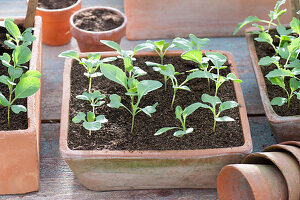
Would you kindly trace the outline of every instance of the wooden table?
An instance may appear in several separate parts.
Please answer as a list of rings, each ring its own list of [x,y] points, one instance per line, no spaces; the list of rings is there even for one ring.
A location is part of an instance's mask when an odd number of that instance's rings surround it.
[[[51,47],[43,44],[43,64],[42,103],[42,124],[41,137],[40,190],[39,192],[34,192],[24,195],[16,195],[0,196],[0,199],[50,199],[77,199],[85,199],[87,200],[94,199],[186,199],[213,200],[218,199],[216,189],[180,189],[158,190],[121,191],[105,192],[98,192],[90,191],[83,187],[74,176],[67,164],[61,158],[59,151],[59,138],[60,116],[62,89],[62,76],[64,59],[56,57],[60,52],[71,49],[78,49],[76,41],[73,38],[70,43],[66,45],[58,47]],[[239,37],[232,37],[230,38],[211,38],[211,43],[205,49],[229,51],[233,53],[238,68],[239,76],[243,81],[242,88],[246,104],[253,142],[255,152],[260,151],[265,147],[275,143],[275,141],[266,119],[260,98],[257,85],[251,64],[245,38]],[[25,0],[0,0],[0,16],[24,16],[26,12],[26,7]],[[93,6],[97,5],[110,6],[123,10],[123,0],[83,0],[83,7]],[[133,47],[144,41],[129,41],[124,37],[121,42],[121,47],[125,49],[133,49]]]

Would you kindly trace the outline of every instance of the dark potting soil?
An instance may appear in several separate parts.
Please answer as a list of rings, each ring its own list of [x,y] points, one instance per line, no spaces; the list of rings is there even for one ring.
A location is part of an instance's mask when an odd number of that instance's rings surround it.
[[[74,4],[79,0],[38,0],[38,6],[39,8],[50,9],[59,9],[66,8],[73,5]]]
[[[74,116],[80,111],[85,113],[91,109],[88,103],[84,101],[76,99],[76,96],[87,90],[88,82],[88,78],[82,75],[85,71],[83,67],[74,62],[71,74],[71,91],[69,123],[68,144],[69,148],[75,150],[99,150],[104,149],[117,150],[186,150],[242,146],[244,142],[238,108],[225,111],[222,116],[227,115],[237,120],[233,122],[216,123],[216,132],[213,132],[213,116],[211,111],[200,108],[187,118],[187,127],[194,127],[194,132],[179,138],[173,136],[174,131],[167,132],[159,136],[154,136],[154,133],[161,128],[165,127],[180,126],[180,122],[176,120],[174,110],[170,109],[173,92],[170,80],[168,82],[167,92],[164,92],[164,86],[159,89],[149,93],[142,99],[140,107],[144,107],[158,102],[157,111],[153,114],[151,118],[142,112],[136,115],[134,130],[132,134],[130,133],[131,123],[131,114],[123,108],[117,109],[110,108],[104,105],[96,109],[96,115],[104,114],[110,122],[104,124],[100,130],[94,132],[89,136],[88,131],[83,128],[81,124],[76,124],[71,121]],[[201,102],[201,95],[207,93],[214,96],[214,84],[210,81],[210,86],[212,90],[208,92],[208,84],[206,79],[196,79],[189,82],[187,85],[193,92],[178,90],[174,107],[180,105],[183,109],[189,105],[196,102]],[[129,96],[124,95],[125,89],[119,85],[102,76],[94,79],[92,85],[94,90],[98,90],[102,93],[106,95],[106,103],[109,103],[109,94],[117,94],[121,96],[123,104],[127,106],[130,100]],[[143,80],[148,79],[157,80],[163,83],[163,76],[153,70],[145,65],[145,61],[160,62],[159,57],[138,57],[134,64],[148,72],[146,76],[141,76],[139,80]],[[165,63],[171,63],[175,66],[176,71],[183,72],[198,67],[192,63],[183,60],[179,57],[165,57]],[[222,85],[219,91],[219,95],[222,101],[232,100],[236,101],[236,97],[234,91],[232,82],[227,82]],[[186,75],[178,76],[179,84],[185,80]],[[122,61],[118,60],[111,63],[122,67]],[[228,74],[230,69],[226,69],[223,74]]]
[[[74,18],[74,22],[75,26],[81,29],[88,31],[92,31],[96,32],[107,31],[114,29],[120,26],[121,26],[124,21],[124,18],[117,13],[109,10],[90,10],[82,12],[81,12],[77,14]]]
[[[7,107],[4,107],[0,105],[0,131],[5,130],[16,130],[27,129],[28,125],[27,112],[22,112],[18,114],[16,114],[11,111],[10,112],[10,128],[8,128],[7,123]],[[4,42],[6,39],[7,30],[3,27],[0,27],[0,54],[2,57],[3,53],[7,53],[11,55],[12,51],[13,50],[9,49],[5,44],[4,46]],[[7,99],[9,95],[9,91],[7,85],[0,83],[0,91]],[[6,67],[0,62],[0,76],[3,75],[8,75],[8,71]],[[23,105],[27,108],[27,99],[19,99],[15,101],[14,105]],[[19,27],[22,33],[25,29],[21,26],[19,26]]]
[[[300,103],[296,95],[294,95],[290,103],[290,107],[289,108],[287,103],[282,106],[272,106],[275,113],[279,115],[280,116],[287,116],[300,115]],[[275,53],[275,52],[271,45],[268,44],[263,42],[258,42],[254,40],[254,42],[258,58],[260,59],[263,57],[268,56],[272,57]],[[277,97],[283,97],[287,98],[287,96],[284,90],[280,87],[272,84],[268,79],[264,77],[265,82],[267,87],[267,90],[270,101],[274,98]],[[278,68],[273,64],[274,65],[266,66],[261,66],[261,69],[264,76],[268,74],[268,73],[273,70]],[[276,30],[270,30],[270,33],[273,39],[275,46],[279,46],[279,39],[275,37],[275,34],[279,35],[278,34]],[[286,76],[285,80],[285,84],[288,91],[290,92],[289,83],[290,78]],[[279,63],[284,64],[286,61],[286,59],[281,59]],[[252,37],[256,39],[257,36]],[[300,78],[299,74],[297,77]]]

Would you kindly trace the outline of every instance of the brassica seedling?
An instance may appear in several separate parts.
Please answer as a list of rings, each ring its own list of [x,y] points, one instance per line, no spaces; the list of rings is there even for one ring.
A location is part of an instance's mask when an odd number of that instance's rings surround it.
[[[220,117],[220,114],[224,111],[233,108],[237,107],[238,105],[239,104],[234,101],[226,101],[222,103],[218,96],[211,96],[207,94],[203,94],[201,98],[201,99],[204,103],[208,103],[212,105],[210,106],[206,104],[198,103],[199,106],[203,108],[209,109],[213,114],[214,121],[213,132],[215,132],[216,122],[222,122],[235,121],[234,119],[228,116],[224,116]],[[219,109],[217,109],[217,105],[219,105]]]
[[[35,39],[31,32],[32,28],[26,29],[24,33],[21,33],[17,25],[13,21],[12,19],[5,19],[4,24],[6,28],[10,35],[7,34],[8,41],[6,39],[5,43],[9,48],[13,49],[12,56],[5,52],[0,58],[2,64],[8,68],[8,76],[4,75],[0,75],[0,82],[8,86],[9,94],[8,100],[0,91],[0,105],[8,108],[7,118],[8,124],[7,124],[10,129],[10,110],[17,114],[21,112],[27,112],[27,108],[22,105],[12,105],[17,99],[26,98],[33,95],[39,90],[40,86],[40,79],[41,75],[39,71],[35,70],[29,70],[24,73],[23,68],[27,69],[27,67],[22,65],[25,64],[30,60],[31,56],[31,51],[28,47]]]
[[[165,127],[158,130],[154,135],[158,136],[170,130],[176,129],[180,129],[178,131],[174,132],[174,134],[173,135],[177,137],[182,137],[182,136],[193,132],[194,129],[192,128],[186,128],[186,121],[187,117],[197,110],[197,109],[201,107],[201,103],[195,103],[190,105],[183,110],[182,110],[181,106],[177,106],[175,111],[176,119],[177,119],[181,122],[181,126],[183,127]]]
[[[186,52],[193,50],[199,50],[203,47],[209,44],[210,40],[207,38],[202,38],[202,39],[197,37],[193,34],[190,34],[189,36],[189,40],[182,38],[178,37],[173,40],[172,43],[176,47],[177,47],[182,50]]]

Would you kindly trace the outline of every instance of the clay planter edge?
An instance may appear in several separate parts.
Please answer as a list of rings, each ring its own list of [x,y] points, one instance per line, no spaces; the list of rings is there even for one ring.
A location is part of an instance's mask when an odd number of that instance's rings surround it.
[[[216,0],[162,0],[124,0],[124,7],[125,13],[128,19],[126,34],[129,40],[156,39],[164,38],[187,37],[192,33],[201,37],[217,37],[232,36],[234,30],[239,22],[241,22],[249,16],[256,16],[261,19],[267,19],[268,17],[266,11],[275,9],[274,8],[276,1],[272,0],[265,0],[259,1],[259,5],[257,0],[250,0],[246,1],[242,0],[228,0],[224,1]],[[290,6],[287,2],[282,8],[287,8],[287,13],[283,14],[280,19],[282,23],[288,23],[291,19]],[[239,31],[238,35],[243,35],[243,31]]]
[[[101,191],[114,190],[149,189],[174,188],[216,188],[216,182],[219,171],[226,165],[236,163],[240,163],[241,159],[252,151],[252,143],[245,105],[240,84],[233,83],[239,105],[239,109],[245,144],[238,147],[212,149],[190,150],[144,151],[124,151],[96,150],[70,150],[67,143],[69,118],[70,82],[70,75],[72,63],[72,59],[67,59],[65,63],[63,82],[63,94],[61,118],[60,141],[60,149],[61,155],[65,160],[81,183],[89,189]],[[219,51],[227,56],[229,62],[232,64],[231,71],[237,75],[237,70],[231,53]],[[138,52],[135,56],[158,56],[153,52]],[[117,52],[102,52],[101,57],[117,56]],[[183,51],[168,51],[167,56],[179,56]],[[81,57],[85,57],[89,54],[80,54]]]
[[[100,40],[110,40],[115,42],[119,44],[123,36],[125,36],[126,26],[127,22],[127,18],[122,12],[117,9],[109,7],[97,6],[93,7],[90,7],[78,10],[78,11],[73,14],[70,18],[70,30],[73,37],[77,40],[78,46],[81,52],[90,52],[107,51],[111,51],[114,50],[110,48],[100,42]],[[94,10],[94,9],[98,10],[103,9],[109,10],[114,12],[123,17],[124,21],[121,26],[111,30],[98,32],[94,31],[88,31],[78,28],[74,23],[74,16],[81,12],[87,11],[90,10]]]
[[[280,116],[276,114],[271,105],[270,100],[268,96],[267,89],[264,78],[261,68],[258,64],[259,60],[255,49],[253,37],[249,32],[259,30],[255,27],[252,27],[245,30],[246,34],[246,38],[251,59],[253,70],[254,70],[258,86],[261,98],[268,121],[278,143],[279,142],[293,140],[300,141],[300,115],[290,116]]]
[[[45,44],[53,46],[58,46],[63,45],[69,43],[72,37],[71,33],[70,32],[70,28],[69,19],[73,13],[81,8],[82,0],[78,0],[76,3],[68,7],[59,9],[49,9],[41,8],[37,7],[36,11],[36,15],[42,17],[43,25],[42,31],[43,33],[43,38],[42,40]]]
[[[39,190],[39,181],[40,139],[41,117],[41,89],[32,96],[27,98],[27,104],[28,128],[24,130],[0,131],[0,185],[0,195],[5,194],[21,194]],[[40,17],[35,17],[34,35],[36,38],[32,45],[32,54],[29,68],[32,70],[38,70],[42,73],[42,54],[41,35],[42,21]],[[15,24],[24,24],[24,17],[13,17]],[[4,20],[6,18],[0,18],[0,20]]]

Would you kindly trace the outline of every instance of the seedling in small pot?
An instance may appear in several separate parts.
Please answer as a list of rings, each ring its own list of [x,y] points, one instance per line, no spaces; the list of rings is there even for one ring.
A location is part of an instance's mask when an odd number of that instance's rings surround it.
[[[26,29],[25,33],[21,33],[17,25],[13,23],[13,19],[5,19],[4,24],[6,28],[10,35],[7,35],[8,40],[5,41],[5,43],[9,48],[13,49],[12,56],[4,52],[0,59],[3,65],[8,68],[8,76],[4,75],[0,75],[0,83],[4,84],[8,86],[9,94],[8,100],[0,90],[0,105],[7,107],[8,111],[7,118],[8,124],[7,124],[10,129],[10,110],[17,114],[21,112],[27,112],[27,108],[22,105],[12,105],[18,99],[26,98],[33,95],[39,90],[40,86],[40,79],[41,75],[39,71],[33,70],[29,70],[24,73],[23,69],[27,69],[29,67],[23,66],[31,59],[31,51],[28,47],[35,39],[31,32],[33,28]]]
[[[177,119],[181,122],[181,126],[183,127],[165,127],[158,130],[154,135],[158,136],[170,130],[176,129],[180,129],[173,133],[173,135],[177,137],[182,137],[182,136],[193,132],[194,129],[192,128],[186,128],[186,120],[188,116],[195,112],[198,108],[202,107],[201,104],[202,103],[194,103],[182,110],[181,106],[177,106],[175,111],[176,119]]]
[[[218,96],[211,96],[207,94],[203,94],[201,98],[201,99],[204,103],[208,103],[212,105],[210,106],[206,104],[198,103],[199,107],[205,108],[210,110],[213,113],[214,121],[213,131],[215,132],[216,122],[224,122],[235,121],[234,119],[228,116],[224,116],[220,117],[220,115],[223,111],[237,107],[238,105],[239,104],[234,101],[226,101],[222,103]],[[217,105],[219,105],[219,109],[217,109]]]

